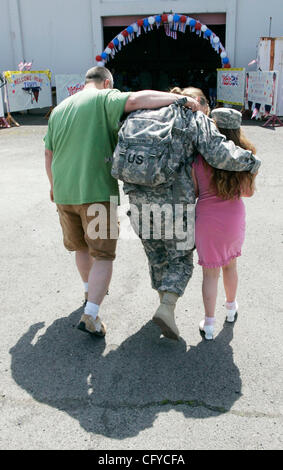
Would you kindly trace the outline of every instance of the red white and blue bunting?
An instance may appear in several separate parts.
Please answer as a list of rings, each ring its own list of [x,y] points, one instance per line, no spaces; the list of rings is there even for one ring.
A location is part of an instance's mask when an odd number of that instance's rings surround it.
[[[97,66],[103,66],[117,54],[121,49],[135,38],[140,36],[143,30],[146,33],[152,31],[155,26],[158,30],[162,25],[168,29],[168,24],[170,28],[170,31],[175,32],[179,31],[185,33],[187,28],[189,28],[191,32],[195,32],[198,36],[208,40],[215,51],[220,54],[223,68],[231,68],[230,62],[224,47],[221,43],[218,36],[204,24],[195,19],[185,15],[175,14],[161,14],[163,15],[150,16],[146,18],[138,20],[119,33],[107,46],[103,52],[100,55],[96,56]]]

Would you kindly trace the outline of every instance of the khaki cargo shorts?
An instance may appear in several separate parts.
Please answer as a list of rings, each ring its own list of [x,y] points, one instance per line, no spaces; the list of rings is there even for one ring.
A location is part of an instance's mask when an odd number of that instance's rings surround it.
[[[69,251],[80,251],[88,249],[90,255],[99,260],[114,260],[116,256],[116,249],[119,233],[117,215],[117,206],[108,202],[93,203],[78,205],[63,205],[57,204],[58,213],[63,233],[63,239],[65,248]]]

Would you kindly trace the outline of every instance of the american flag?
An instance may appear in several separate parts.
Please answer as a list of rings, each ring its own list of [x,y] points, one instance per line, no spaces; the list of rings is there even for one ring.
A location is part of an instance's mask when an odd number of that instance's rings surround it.
[[[172,28],[168,25],[170,24],[165,24],[164,26],[166,35],[169,37],[174,38],[172,39],[177,39],[177,32],[171,29]]]
[[[18,66],[19,71],[30,71],[32,67],[32,62],[28,63],[25,63],[21,62]]]

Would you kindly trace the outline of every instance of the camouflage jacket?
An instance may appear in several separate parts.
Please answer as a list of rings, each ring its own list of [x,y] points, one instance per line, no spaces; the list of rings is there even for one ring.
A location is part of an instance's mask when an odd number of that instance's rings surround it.
[[[185,155],[185,164],[181,166],[177,172],[174,183],[169,186],[164,184],[154,188],[124,183],[124,191],[127,195],[130,191],[137,192],[146,192],[152,194],[152,201],[162,200],[167,202],[178,203],[187,203],[192,204],[196,201],[193,182],[191,174],[192,170],[192,164],[197,153],[200,153],[208,163],[213,167],[229,171],[250,171],[252,174],[257,172],[261,164],[260,160],[249,151],[243,149],[236,146],[232,141],[228,141],[218,130],[213,121],[201,112],[192,113],[189,109],[185,108],[186,132],[179,136],[181,146]]]

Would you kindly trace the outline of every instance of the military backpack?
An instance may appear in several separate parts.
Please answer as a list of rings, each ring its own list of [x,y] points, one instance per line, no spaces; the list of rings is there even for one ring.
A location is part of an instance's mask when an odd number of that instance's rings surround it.
[[[131,113],[122,126],[118,134],[118,143],[114,152],[112,167],[112,176],[124,182],[151,187],[155,187],[162,184],[172,184],[174,180],[176,172],[183,163],[185,159],[184,148],[184,143],[186,139],[187,113],[191,111],[183,106],[186,102],[186,98],[183,97],[172,105],[156,110],[139,110]]]

